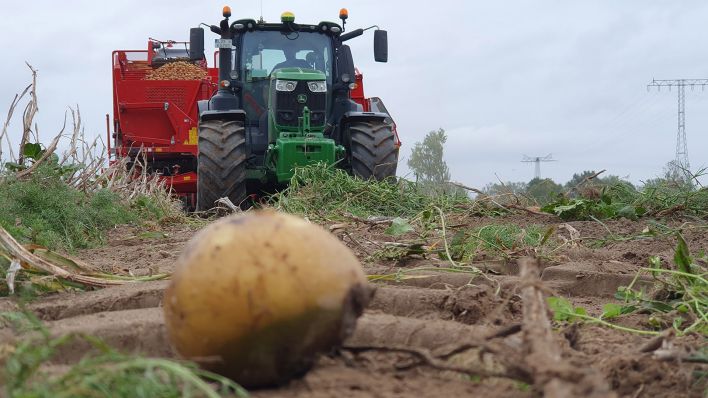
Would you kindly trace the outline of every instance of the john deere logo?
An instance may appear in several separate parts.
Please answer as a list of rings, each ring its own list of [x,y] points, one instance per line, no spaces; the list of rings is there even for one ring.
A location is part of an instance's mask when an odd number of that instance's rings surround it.
[[[307,95],[303,94],[299,94],[297,97],[297,101],[302,104],[306,103],[307,101]]]

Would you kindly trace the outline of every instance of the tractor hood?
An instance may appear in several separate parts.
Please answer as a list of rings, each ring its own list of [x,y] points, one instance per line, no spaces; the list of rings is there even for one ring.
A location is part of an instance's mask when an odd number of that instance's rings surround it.
[[[320,71],[312,69],[308,69],[296,67],[289,67],[287,68],[276,69],[271,75],[271,79],[295,80],[318,81],[326,80],[326,77],[324,73]]]

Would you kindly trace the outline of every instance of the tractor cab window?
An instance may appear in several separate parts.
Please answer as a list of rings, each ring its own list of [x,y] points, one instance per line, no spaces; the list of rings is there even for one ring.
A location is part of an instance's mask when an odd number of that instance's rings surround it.
[[[318,52],[313,50],[301,50],[269,49],[265,48],[252,55],[250,60],[246,60],[247,67],[250,61],[251,70],[260,70],[262,76],[266,72],[268,76],[276,69],[287,67],[299,67],[309,69],[315,69],[327,73],[324,59],[328,55],[328,51],[324,50],[324,56]]]
[[[242,46],[242,67],[246,79],[268,78],[275,69],[287,67],[297,67],[318,70],[324,72],[327,77],[328,82],[331,81],[332,70],[331,43],[330,38],[325,34],[309,32],[298,32],[287,35],[277,31],[257,31],[244,34]]]
[[[310,32],[294,32],[287,34],[277,31],[256,31],[245,33],[240,48],[240,67],[243,84],[243,100],[244,108],[251,123],[257,122],[262,119],[266,112],[269,86],[269,78],[273,71],[280,68],[295,67],[318,70],[325,73],[328,86],[332,84],[332,50],[330,37],[322,33]]]

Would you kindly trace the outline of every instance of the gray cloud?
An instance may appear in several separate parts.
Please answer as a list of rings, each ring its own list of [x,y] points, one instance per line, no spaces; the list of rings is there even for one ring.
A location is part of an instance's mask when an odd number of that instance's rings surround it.
[[[708,4],[699,0],[671,1],[518,1],[494,2],[445,1],[431,3],[360,0],[349,4],[328,0],[279,2],[263,0],[265,19],[276,20],[284,9],[293,11],[299,21],[336,20],[340,6],[350,7],[349,28],[377,24],[389,30],[390,63],[373,63],[371,34],[352,41],[357,66],[364,72],[366,94],[382,97],[395,118],[404,143],[403,157],[426,132],[443,126],[448,132],[447,156],[453,178],[477,187],[500,178],[507,180],[528,180],[534,174],[532,165],[519,163],[523,154],[540,155],[551,153],[560,161],[542,165],[543,174],[563,183],[576,171],[607,168],[609,173],[630,177],[634,182],[660,174],[665,163],[674,157],[676,118],[676,92],[647,92],[646,85],[652,78],[708,78],[708,53],[702,49],[708,40],[705,24],[708,14]],[[25,59],[39,69],[40,115],[37,120],[46,138],[59,129],[67,106],[80,105],[88,132],[105,135],[105,114],[111,112],[110,54],[113,49],[143,49],[148,37],[183,40],[188,37],[188,28],[200,22],[217,22],[223,2],[143,1],[102,2],[71,0],[62,2],[48,1],[2,2],[3,30],[0,43],[7,52],[0,69],[0,112],[4,112],[13,95],[28,82]],[[708,93],[698,91],[688,94],[687,119],[689,153],[693,167],[707,166]],[[257,17],[261,10],[258,2],[231,2],[235,15]],[[408,173],[404,160],[400,174]]]

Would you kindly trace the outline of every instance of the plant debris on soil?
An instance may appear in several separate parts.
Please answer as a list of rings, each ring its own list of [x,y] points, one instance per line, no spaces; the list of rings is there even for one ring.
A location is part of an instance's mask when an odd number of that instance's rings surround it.
[[[558,217],[517,210],[499,214],[469,200],[426,197],[403,185],[391,184],[371,187],[393,203],[411,200],[408,212],[389,211],[375,203],[376,196],[355,195],[363,182],[350,181],[337,200],[309,206],[307,199],[312,198],[307,184],[291,186],[289,194],[272,204],[303,215],[333,232],[356,253],[377,290],[371,304],[344,348],[320,359],[310,373],[281,387],[251,391],[253,397],[347,397],[534,396],[703,396],[707,386],[706,317],[706,251],[708,244],[705,224],[695,220],[642,218],[598,221],[565,221]],[[26,307],[44,322],[52,336],[78,333],[93,336],[124,355],[175,358],[164,333],[160,300],[165,280],[80,293],[66,293],[38,298]],[[168,274],[185,243],[204,223],[123,227],[109,232],[106,246],[78,250],[75,256],[104,271],[119,270],[135,275]],[[97,356],[95,345],[76,340],[60,348],[41,365],[51,375],[92,353]],[[18,311],[16,300],[2,299],[0,310]]]

